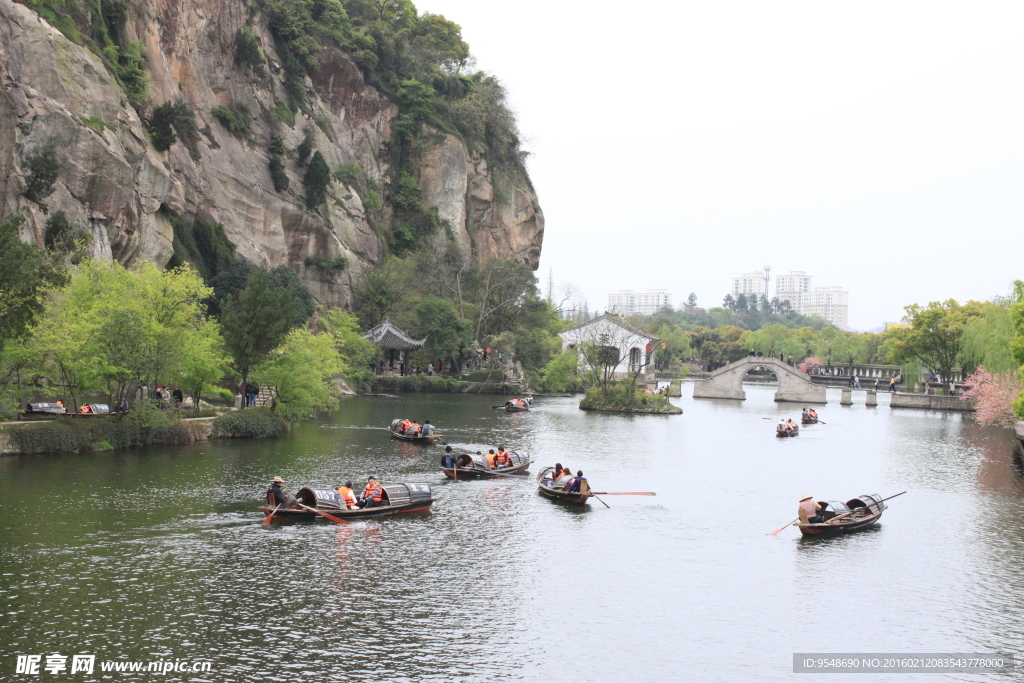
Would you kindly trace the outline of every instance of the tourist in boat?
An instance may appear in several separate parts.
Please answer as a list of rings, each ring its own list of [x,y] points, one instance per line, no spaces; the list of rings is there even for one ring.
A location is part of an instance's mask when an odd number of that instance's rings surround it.
[[[495,457],[495,464],[497,468],[505,468],[511,466],[511,460],[508,451],[504,449],[504,446],[499,446],[498,451]]]
[[[404,419],[398,426],[398,432],[403,435],[412,423],[409,419]]]
[[[798,508],[798,518],[803,512],[807,518],[807,523],[822,523],[825,519],[820,515],[821,507],[818,503],[814,501],[812,496],[808,494],[801,497]]]
[[[817,421],[818,419],[818,415],[816,411],[812,408],[808,408],[808,413],[813,420]]]
[[[567,491],[576,493],[580,492],[582,484],[586,479],[584,478],[581,470],[578,470],[575,477],[571,478],[567,484]]]
[[[79,413],[85,415],[91,414],[93,412],[91,406],[87,404],[88,405],[84,405],[80,408]]]
[[[272,504],[286,508],[295,506],[298,502],[296,498],[287,493],[283,488],[284,480],[279,476],[273,478],[270,486],[267,491],[268,499],[268,503],[271,503],[270,496],[273,496]]]
[[[494,449],[490,449],[485,457],[490,469],[495,469],[497,456],[496,455]]]
[[[383,495],[383,489],[374,477],[370,476],[357,504],[358,508],[371,508],[381,506]]]
[[[563,469],[561,463],[556,463],[554,468],[549,475],[551,480],[545,483],[549,487],[553,486],[554,484],[560,477]]]
[[[791,419],[787,419],[787,424],[789,429],[794,431],[798,430],[798,427]]]
[[[350,509],[357,506],[357,502],[352,489],[352,482],[347,482],[343,485],[339,485],[335,488],[347,507]]]
[[[421,426],[419,423],[411,422],[410,423],[406,430],[406,436],[415,437],[420,436]]]

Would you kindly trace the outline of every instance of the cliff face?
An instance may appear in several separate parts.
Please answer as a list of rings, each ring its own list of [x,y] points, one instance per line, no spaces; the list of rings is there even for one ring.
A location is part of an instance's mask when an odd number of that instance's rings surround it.
[[[321,302],[344,306],[359,275],[382,261],[389,213],[386,206],[369,216],[356,190],[337,180],[331,183],[326,203],[315,212],[305,210],[301,166],[286,158],[290,190],[276,193],[268,170],[268,144],[272,135],[282,134],[286,149],[295,150],[308,132],[333,171],[341,164],[357,164],[371,182],[386,183],[386,150],[398,109],[386,96],[366,83],[358,67],[344,51],[325,45],[306,83],[308,108],[291,117],[280,104],[287,100],[280,75],[283,70],[264,22],[250,22],[268,58],[269,74],[261,79],[234,65],[234,38],[253,13],[242,0],[133,0],[127,29],[130,38],[144,43],[152,105],[180,100],[193,110],[200,133],[191,149],[179,142],[163,153],[153,147],[138,114],[102,61],[88,49],[71,41],[26,6],[0,0],[0,179],[4,215],[20,210],[28,216],[21,238],[42,244],[45,218],[57,209],[93,234],[92,255],[131,264],[146,260],[165,265],[173,253],[172,217],[222,224],[238,255],[256,263],[292,266]],[[491,257],[517,260],[537,267],[543,234],[543,216],[527,177],[493,178],[484,159],[453,135],[439,135],[417,164],[424,200],[451,224],[453,237],[478,264]],[[41,205],[23,197],[28,177],[26,155],[47,143],[56,144],[60,168],[55,190]],[[254,116],[249,137],[235,137],[210,113],[215,107],[246,104]],[[313,257],[347,257],[350,265],[338,274],[305,264]]]

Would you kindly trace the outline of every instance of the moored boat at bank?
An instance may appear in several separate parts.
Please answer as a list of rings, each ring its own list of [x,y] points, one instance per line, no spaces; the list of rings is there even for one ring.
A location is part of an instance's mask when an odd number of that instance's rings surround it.
[[[441,458],[442,471],[448,479],[469,479],[492,478],[526,473],[532,461],[528,454],[513,452],[509,452],[510,467],[492,469],[484,456],[480,454],[463,453],[458,455],[446,454]]]
[[[341,519],[354,519],[423,512],[428,511],[434,501],[429,484],[423,483],[380,484],[383,491],[381,505],[368,508],[347,508],[337,490],[329,488],[314,488],[308,487],[300,489],[296,497],[299,503],[313,509],[309,510],[301,507],[277,508],[269,503],[259,509],[268,516],[273,511],[273,518],[290,519],[323,519],[316,511],[322,512]]]

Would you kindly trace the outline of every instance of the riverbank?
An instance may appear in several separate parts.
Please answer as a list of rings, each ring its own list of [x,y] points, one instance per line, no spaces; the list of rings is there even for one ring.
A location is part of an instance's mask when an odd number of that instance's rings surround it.
[[[232,411],[219,416],[193,418],[156,410],[130,413],[126,416],[59,417],[52,420],[8,423],[0,425],[0,455],[20,455],[50,453],[95,453],[135,446],[186,444],[212,439],[257,438],[278,436],[288,430],[288,424],[268,410],[258,408],[242,411]]]

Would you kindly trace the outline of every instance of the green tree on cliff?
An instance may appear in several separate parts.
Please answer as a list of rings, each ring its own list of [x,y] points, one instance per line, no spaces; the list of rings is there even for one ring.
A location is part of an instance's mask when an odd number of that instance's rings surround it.
[[[304,177],[304,181],[306,188],[306,208],[313,210],[326,201],[326,191],[331,179],[330,169],[321,153],[317,150],[313,155]]]
[[[58,287],[66,282],[67,276],[64,270],[55,266],[42,249],[22,242],[19,237],[19,229],[26,219],[22,214],[10,214],[0,224],[0,350],[2,350],[6,341],[19,337],[26,333],[44,309],[44,295],[49,288]]]

